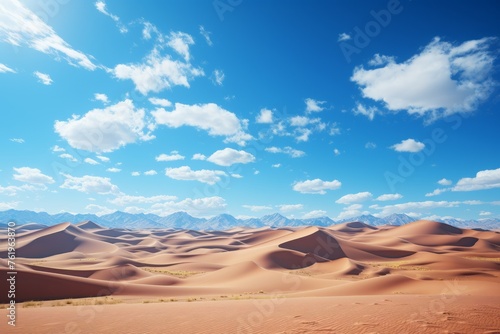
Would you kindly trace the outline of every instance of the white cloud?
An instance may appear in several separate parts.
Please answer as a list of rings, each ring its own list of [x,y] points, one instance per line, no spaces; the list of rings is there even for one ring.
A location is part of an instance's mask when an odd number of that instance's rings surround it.
[[[11,138],[10,141],[20,144],[22,144],[26,141],[24,139],[20,138]]]
[[[59,157],[65,159],[69,160],[73,162],[77,162],[78,161],[73,155],[66,153],[62,153],[64,154],[60,154]]]
[[[212,136],[226,136],[226,141],[231,142],[235,142],[240,145],[244,146],[247,141],[253,138],[244,132],[245,122],[240,121],[235,114],[222,108],[216,104],[212,103],[195,105],[188,105],[176,103],[174,111],[168,112],[161,108],[152,112],[157,124],[160,124],[176,128],[183,126],[191,126],[205,130]]]
[[[366,107],[360,103],[359,102],[355,105],[357,106],[352,110],[355,114],[360,114],[365,116],[372,120],[374,119],[375,115],[378,111],[379,110],[375,107]]]
[[[305,155],[305,152],[298,150],[292,148],[292,147],[287,146],[283,148],[273,147],[269,147],[265,149],[266,152],[273,153],[283,153],[289,155],[293,158],[297,158],[302,157]]]
[[[281,164],[279,163],[275,164],[272,165],[273,168],[277,168],[281,167]]]
[[[10,186],[4,187],[0,185],[0,194],[3,195],[14,197],[15,195],[16,197],[19,192],[30,191],[34,191],[45,190],[48,188],[43,184],[24,184],[20,186]]]
[[[351,38],[351,36],[349,34],[345,33],[340,33],[338,36],[338,40],[337,40],[338,42],[343,41],[350,40]]]
[[[199,27],[199,31],[201,35],[205,38],[205,40],[210,47],[211,45],[212,47],[213,43],[210,37],[211,33],[212,32],[207,31],[204,27],[205,26],[200,25]]]
[[[304,127],[310,124],[315,124],[320,122],[320,118],[311,118],[304,116],[293,116],[295,117],[291,117],[289,121],[291,126],[300,127]]]
[[[442,179],[437,182],[437,183],[443,186],[447,186],[452,184],[452,181],[445,178]]]
[[[97,158],[103,162],[109,162],[110,160],[108,157],[100,155],[97,155],[96,158]]]
[[[85,208],[89,213],[93,213],[98,216],[102,216],[108,214],[110,214],[116,211],[116,210],[111,209],[104,206],[99,205],[95,204],[90,204],[85,207]]]
[[[373,195],[369,192],[360,192],[358,193],[345,195],[340,198],[334,202],[341,204],[348,204],[365,201],[371,199]]]
[[[134,172],[131,172],[131,176],[132,176],[136,177],[134,176],[140,176],[140,172],[136,171],[132,171]]]
[[[253,212],[257,212],[270,210],[273,208],[269,206],[257,205],[243,205],[244,208],[248,209]]]
[[[230,166],[237,163],[246,164],[255,161],[255,157],[251,154],[245,151],[241,150],[237,150],[230,148],[225,148],[225,149],[214,152],[211,156],[207,158],[207,161],[214,163],[221,166]]]
[[[293,186],[293,190],[301,193],[308,194],[325,194],[327,190],[335,190],[341,188],[341,182],[337,180],[328,181],[324,181],[320,179],[312,179],[314,180],[309,180],[296,182]]]
[[[15,209],[19,204],[19,202],[0,202],[0,211],[4,211],[12,209]]]
[[[367,142],[365,145],[365,148],[368,149],[375,149],[377,147],[375,143],[371,142]]]
[[[303,208],[303,204],[284,204],[280,205],[277,205],[280,211],[285,212],[295,211],[300,210]]]
[[[155,157],[155,160],[159,162],[162,161],[162,162],[171,161],[184,160],[185,158],[185,157],[179,154],[178,151],[171,151],[170,155],[164,154],[160,154],[159,156]]]
[[[492,213],[488,211],[480,211],[479,215],[482,216],[487,216],[492,215]]]
[[[202,154],[198,153],[196,153],[192,156],[192,160],[206,160],[206,156]]]
[[[8,72],[12,73],[16,73],[17,72],[12,69],[1,63],[0,64],[0,73],[4,73]]]
[[[127,99],[114,105],[101,109],[94,109],[88,112],[82,117],[76,115],[66,121],[56,121],[54,127],[56,132],[74,148],[95,152],[110,152],[128,144],[133,143],[139,140],[145,141],[154,138],[149,134],[144,134],[144,129],[146,125],[145,118],[145,111],[142,109],[136,109],[131,100]]]
[[[218,213],[225,211],[227,205],[224,199],[218,196],[214,196],[212,197],[199,198],[195,199],[187,198],[181,201],[177,202],[172,201],[153,204],[149,212],[155,214],[162,216],[166,216],[175,212],[184,211],[193,216],[212,216]]]
[[[477,172],[475,177],[471,178],[464,178],[460,179],[457,183],[452,189],[452,191],[467,191],[482,190],[487,189],[500,188],[500,168],[493,170],[485,170]]]
[[[65,149],[58,146],[59,145],[54,145],[56,146],[53,146],[51,150],[53,151],[51,152],[65,152]]]
[[[490,77],[495,57],[489,51],[493,38],[487,38],[468,41],[458,46],[443,41],[436,37],[422,52],[399,64],[389,57],[384,59],[386,63],[384,67],[368,70],[361,67],[356,68],[351,79],[360,86],[364,97],[384,102],[387,108],[393,111],[406,110],[411,114],[415,113],[421,115],[430,113],[432,119],[455,113],[474,110],[477,104],[489,96],[494,83]]]
[[[86,175],[82,177],[77,177],[67,174],[62,174],[65,178],[64,182],[60,187],[64,189],[69,189],[76,190],[80,192],[88,193],[109,194],[117,193],[120,191],[116,185],[112,184],[110,178],[101,177],[93,176]]]
[[[95,160],[91,158],[86,158],[85,157],[84,162],[91,165],[97,165],[100,163]]]
[[[309,136],[313,133],[312,132],[310,129],[300,128],[302,129],[298,129],[298,133],[299,131],[300,135],[296,136],[296,140],[299,142],[303,141],[306,142],[309,140]]]
[[[384,56],[386,55],[381,55],[377,53],[374,56],[368,63],[369,65],[374,66],[380,66],[385,65],[390,63],[394,63],[394,57]]]
[[[323,210],[314,210],[307,213],[302,216],[302,219],[307,219],[318,218],[326,216],[327,212]]]
[[[190,59],[189,46],[194,44],[194,41],[191,35],[183,32],[171,32],[167,44],[169,46],[182,56],[187,63]]]
[[[308,113],[313,112],[319,112],[324,110],[325,108],[321,106],[327,102],[325,101],[320,101],[309,98],[305,99],[306,108],[306,112]]]
[[[148,196],[150,197],[140,196],[136,196],[123,194],[119,194],[116,198],[108,201],[114,205],[123,206],[127,206],[131,204],[149,204],[165,202],[173,201],[177,200],[177,196],[164,195]]]
[[[121,33],[127,33],[128,29],[122,24],[119,17],[110,13],[107,11],[105,2],[101,0],[100,0],[95,3],[95,5],[96,9],[103,14],[111,18],[116,24],[118,28]]]
[[[160,98],[153,97],[148,99],[151,104],[156,105],[163,107],[168,107],[172,105],[172,104],[169,100]]]
[[[45,85],[51,85],[53,81],[49,75],[44,73],[38,72],[40,71],[36,71],[32,73],[38,78],[39,82]]]
[[[267,108],[262,108],[260,111],[259,115],[256,118],[256,122],[258,123],[265,124],[269,124],[273,123],[273,114],[272,110],[266,109]]]
[[[336,148],[333,150],[334,155],[337,156],[341,154],[339,150]]]
[[[102,93],[95,93],[94,96],[94,100],[103,102],[105,104],[109,103],[109,100],[107,95]]]
[[[109,172],[116,173],[121,172],[121,169],[115,167],[112,167],[107,169],[105,170]]]
[[[410,202],[391,205],[383,206],[381,207],[377,206],[376,209],[380,210],[379,215],[383,216],[387,216],[396,213],[401,213],[413,211],[434,209],[437,208],[450,208],[457,207],[464,202],[454,201],[451,202],[447,201],[424,201],[420,202]]]
[[[363,205],[359,204],[352,204],[352,205],[345,207],[342,211],[336,218],[338,220],[350,218],[366,214],[370,214],[369,213],[368,211],[361,211]]]
[[[0,40],[15,46],[19,46],[23,45],[43,53],[52,55],[57,59],[63,58],[72,65],[79,66],[89,70],[93,70],[97,68],[92,62],[87,55],[74,49],[58,35],[55,32],[52,28],[19,1],[15,0],[2,0],[0,3]]]
[[[144,175],[150,176],[157,175],[157,174],[156,170],[149,170],[145,172],[144,171]]]
[[[426,197],[430,197],[438,195],[449,190],[450,189],[444,188],[437,188],[439,189],[435,189],[433,192],[429,193],[426,193],[425,195]]]
[[[219,170],[193,170],[188,166],[183,166],[176,168],[167,168],[165,174],[169,177],[176,180],[192,180],[213,185],[221,180],[221,176],[225,176],[228,175],[224,172]]]
[[[256,175],[260,174],[260,171],[259,170],[255,170],[254,173],[254,175]]]
[[[381,195],[376,198],[377,201],[389,201],[401,199],[403,197],[402,195],[398,193],[393,193],[395,194],[385,194]]]
[[[159,34],[158,28],[149,22],[145,21],[144,23],[143,21],[144,26],[142,31],[142,35],[145,40],[147,40],[151,39],[152,35],[150,34],[154,33]]]
[[[341,134],[341,129],[339,125],[335,122],[331,124],[329,132],[329,135],[333,136]]]
[[[129,79],[133,81],[137,90],[145,96],[150,92],[158,92],[164,89],[179,85],[190,88],[189,81],[195,77],[204,75],[203,69],[195,68],[190,64],[171,59],[170,56],[161,56],[156,48],[146,57],[143,63],[135,64],[119,64],[113,69],[114,76],[121,80]]]
[[[35,168],[25,167],[15,168],[14,166],[13,170],[17,173],[13,175],[13,179],[23,182],[33,184],[51,184],[55,182],[53,178],[42,173],[40,169]]]
[[[218,69],[215,69],[213,72],[212,76],[212,80],[214,84],[221,86],[222,85],[225,78],[225,75],[223,71]]]
[[[230,177],[241,179],[239,178],[243,178],[243,176],[239,174],[234,173],[230,174],[232,176]]]
[[[415,153],[420,151],[424,149],[425,148],[425,144],[421,142],[416,141],[413,139],[409,138],[409,139],[404,140],[400,143],[394,145],[389,147],[398,152],[410,152]]]

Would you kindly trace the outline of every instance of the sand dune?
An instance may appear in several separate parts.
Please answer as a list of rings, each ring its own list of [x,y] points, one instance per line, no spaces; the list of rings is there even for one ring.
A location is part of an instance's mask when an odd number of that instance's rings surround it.
[[[419,221],[399,227],[389,226],[374,227],[358,222],[347,223],[326,228],[308,227],[301,228],[257,229],[236,228],[225,231],[203,231],[160,229],[138,231],[118,229],[107,229],[89,221],[74,225],[67,223],[47,227],[31,224],[23,229],[17,240],[18,291],[16,302],[104,296],[109,295],[124,301],[151,298],[192,300],[235,298],[251,299],[257,296],[265,299],[282,298],[293,300],[314,297],[399,295],[438,296],[444,292],[457,296],[500,296],[500,232],[460,229],[437,222]],[[7,261],[0,261],[0,272],[5,275],[7,271]],[[6,250],[6,238],[0,238],[0,248]],[[6,281],[0,281],[1,291],[7,291]],[[7,303],[7,294],[0,294],[0,302]],[[0,253],[5,258],[6,252]]]

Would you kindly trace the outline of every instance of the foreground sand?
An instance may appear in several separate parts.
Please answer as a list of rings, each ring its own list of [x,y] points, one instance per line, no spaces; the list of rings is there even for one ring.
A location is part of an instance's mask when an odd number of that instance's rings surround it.
[[[95,333],[246,333],[388,333],[401,334],[424,333],[450,333],[487,334],[500,333],[500,306],[498,297],[455,296],[391,296],[311,297],[284,299],[274,302],[270,299],[134,304],[99,305],[48,307],[40,307],[21,309],[17,328],[8,328],[7,333]],[[7,325],[3,322],[0,326],[1,333],[5,332]]]
[[[269,229],[251,229],[237,228],[227,231],[132,230],[106,229],[89,222],[76,225],[66,223],[47,228],[31,225],[18,230],[16,268],[18,272],[16,284],[16,301],[18,305],[18,324],[13,333],[265,333],[418,333],[500,333],[498,319],[500,300],[500,233],[493,231],[459,229],[445,224],[428,221],[419,221],[401,227],[385,226],[377,228],[355,222],[324,228],[313,227]],[[8,303],[6,280],[0,280],[0,303]],[[4,251],[0,255],[0,271],[3,278],[7,270]],[[0,250],[6,249],[6,237],[0,239]],[[7,326],[6,321],[0,321],[1,330]],[[6,310],[0,310],[4,320]]]

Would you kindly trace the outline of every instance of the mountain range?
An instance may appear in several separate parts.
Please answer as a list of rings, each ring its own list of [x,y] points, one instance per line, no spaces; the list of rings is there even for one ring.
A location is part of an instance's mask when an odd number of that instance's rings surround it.
[[[179,212],[163,217],[152,214],[134,214],[118,211],[113,213],[100,216],[93,214],[82,214],[60,213],[52,215],[45,212],[37,212],[26,210],[12,210],[0,211],[0,226],[5,226],[10,221],[14,221],[19,225],[34,223],[50,226],[64,222],[76,223],[91,221],[104,227],[113,228],[141,229],[148,228],[170,228],[200,230],[225,230],[240,226],[253,228],[268,227],[326,226],[356,221],[374,226],[389,225],[403,225],[417,220],[405,214],[393,214],[383,218],[379,218],[372,215],[366,215],[335,221],[327,217],[322,217],[306,219],[287,218],[278,213],[267,215],[260,218],[238,219],[228,214],[222,214],[208,219],[192,217],[187,212]],[[491,219],[470,220],[450,219],[443,219],[438,221],[461,228],[500,229],[500,219]]]

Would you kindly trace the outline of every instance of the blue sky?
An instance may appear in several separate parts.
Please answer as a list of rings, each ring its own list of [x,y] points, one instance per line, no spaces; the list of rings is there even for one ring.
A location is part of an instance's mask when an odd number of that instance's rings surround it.
[[[333,1],[154,1],[5,0],[0,5],[0,83],[2,88],[1,111],[0,211],[14,208],[56,213],[61,211],[103,214],[118,211],[167,215],[180,210],[203,218],[225,212],[240,217],[256,217],[275,212],[298,218],[328,216],[336,220],[369,213],[380,217],[403,212],[417,218],[453,217],[467,219],[500,217],[499,85],[499,5],[493,1]]]

